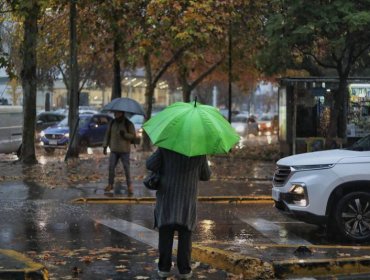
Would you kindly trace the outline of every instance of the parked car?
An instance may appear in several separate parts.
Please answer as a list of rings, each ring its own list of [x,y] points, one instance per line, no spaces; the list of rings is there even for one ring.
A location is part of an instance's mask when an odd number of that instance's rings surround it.
[[[45,111],[47,112],[42,112],[36,115],[36,140],[40,142],[40,135],[41,131],[60,122],[61,121],[67,116],[65,115],[60,113],[49,111]]]
[[[228,120],[229,110],[227,109],[219,109],[219,111],[224,117],[224,118]],[[240,113],[240,112],[236,110],[232,110],[231,112],[231,116],[232,118]]]
[[[96,114],[100,112],[94,108],[95,107],[83,106],[79,106],[79,114]],[[67,108],[62,108],[54,111],[56,113],[62,114],[67,116],[69,112],[69,109]]]
[[[134,114],[129,118],[132,123],[133,123],[135,128],[136,136],[139,140],[138,141],[136,144],[140,144],[142,137],[143,130],[142,127],[144,120],[144,116],[142,115]],[[152,114],[152,118],[154,116],[162,110],[164,109],[162,108],[153,108]]]
[[[6,154],[11,153],[15,153],[19,156],[20,154],[22,142],[23,118],[23,106],[0,105],[0,153],[4,153]]]
[[[275,207],[297,219],[316,224],[326,225],[329,230],[346,239],[357,242],[370,241],[370,134],[356,142],[351,148],[311,152],[285,157],[278,161],[273,180],[272,197],[275,202]]]
[[[240,136],[245,136],[248,132],[248,115],[242,114],[238,114],[234,116],[233,116],[231,120],[231,124],[232,126]]]
[[[259,131],[258,124],[256,120],[255,115],[254,117],[253,115],[249,117],[247,121],[247,131],[248,135],[252,134],[256,136],[257,136]]]
[[[86,147],[101,146],[103,143],[104,137],[110,121],[113,118],[107,114],[81,114],[79,117],[79,125],[77,131],[78,135],[77,135],[81,151],[85,151]],[[68,124],[68,118],[66,118],[56,125],[46,129],[41,132],[41,139],[42,145],[46,152],[52,153],[56,149],[62,148],[66,148],[68,144],[70,138],[70,134]]]
[[[278,115],[274,115],[272,119],[272,128],[273,132],[277,133],[279,129],[279,117]]]
[[[136,133],[136,136],[141,139],[142,137],[142,133],[143,131],[142,126],[144,121],[144,117],[143,115],[139,115],[135,114],[136,115],[131,116],[130,120],[134,125]]]
[[[257,119],[258,127],[259,131],[264,132],[269,131],[273,131],[273,117],[267,114],[263,114],[262,116]]]

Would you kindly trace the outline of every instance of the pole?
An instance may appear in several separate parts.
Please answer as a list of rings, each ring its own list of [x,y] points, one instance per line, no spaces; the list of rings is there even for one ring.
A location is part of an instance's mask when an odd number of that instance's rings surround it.
[[[212,98],[213,96],[212,101],[212,106],[217,107],[217,95],[218,93],[217,86],[214,86],[213,88],[212,95],[213,93]]]
[[[229,102],[228,107],[228,120],[231,124],[231,118],[232,110],[231,112],[232,106],[232,36],[231,27],[231,23],[230,21],[229,27],[228,42],[229,40],[228,51],[228,94],[228,98]]]

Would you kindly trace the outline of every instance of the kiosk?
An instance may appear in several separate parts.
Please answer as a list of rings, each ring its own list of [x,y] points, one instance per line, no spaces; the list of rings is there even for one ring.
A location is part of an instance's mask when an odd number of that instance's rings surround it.
[[[321,77],[291,78],[287,77],[280,80],[279,95],[278,99],[279,105],[279,139],[281,156],[285,156],[295,154],[325,149],[325,140],[330,118],[330,109],[332,102],[333,94],[337,89],[339,82],[339,78]],[[349,78],[348,83],[349,94],[348,107],[347,134],[345,139],[337,138],[332,148],[336,148],[350,145],[361,137],[370,133],[370,78]]]

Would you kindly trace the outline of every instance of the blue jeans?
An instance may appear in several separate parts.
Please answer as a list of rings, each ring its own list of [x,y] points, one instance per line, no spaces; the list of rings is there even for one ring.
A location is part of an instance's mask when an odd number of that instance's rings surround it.
[[[132,182],[131,180],[130,171],[130,153],[120,153],[112,152],[110,153],[109,162],[109,176],[108,183],[113,186],[114,182],[115,174],[115,170],[119,160],[121,160],[124,169],[127,185],[128,186],[130,186]]]

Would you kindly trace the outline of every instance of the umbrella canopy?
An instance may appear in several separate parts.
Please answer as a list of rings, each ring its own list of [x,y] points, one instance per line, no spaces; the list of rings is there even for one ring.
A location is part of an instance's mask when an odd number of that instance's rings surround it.
[[[114,99],[103,107],[102,111],[117,111],[128,112],[134,114],[145,115],[144,111],[141,105],[135,100],[130,98],[122,97],[120,98],[116,98]]]
[[[164,148],[177,152],[190,157],[191,156],[226,153],[239,141],[239,137],[234,128],[229,124],[215,107],[200,104],[195,101],[191,103],[177,102],[168,107],[156,115],[144,124],[143,127],[153,143],[158,146]]]

